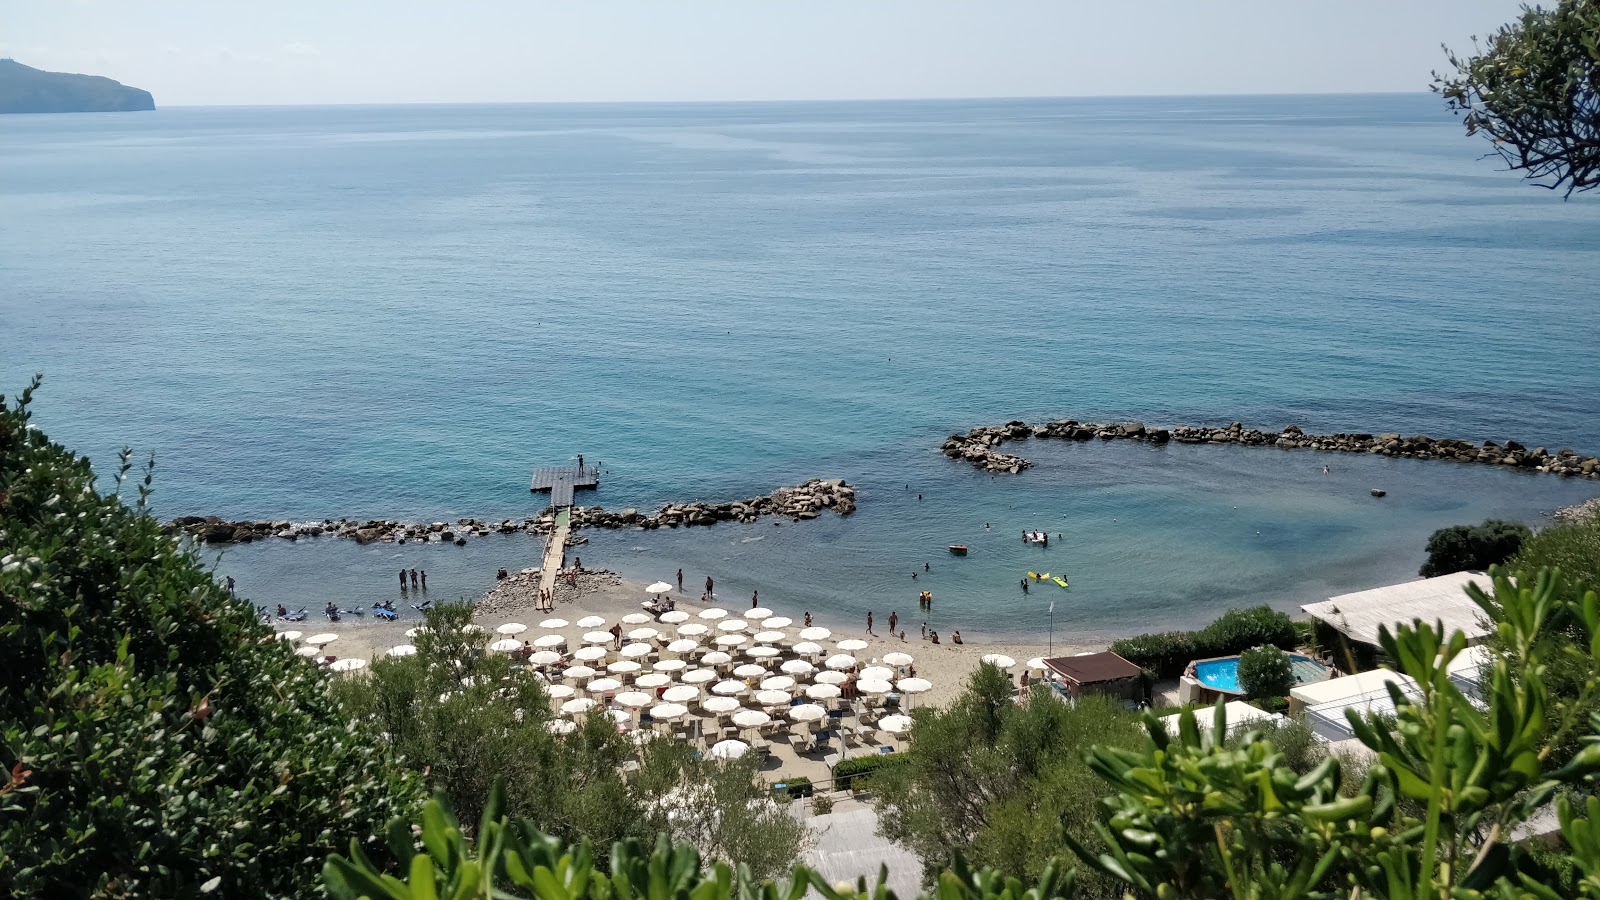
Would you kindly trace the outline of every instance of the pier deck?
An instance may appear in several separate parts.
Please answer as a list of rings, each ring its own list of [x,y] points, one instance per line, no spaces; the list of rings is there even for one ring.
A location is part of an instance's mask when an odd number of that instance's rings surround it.
[[[530,490],[535,493],[550,492],[550,507],[557,509],[573,506],[575,491],[579,489],[595,489],[599,483],[599,472],[597,466],[570,466],[562,467],[541,468],[534,471]]]

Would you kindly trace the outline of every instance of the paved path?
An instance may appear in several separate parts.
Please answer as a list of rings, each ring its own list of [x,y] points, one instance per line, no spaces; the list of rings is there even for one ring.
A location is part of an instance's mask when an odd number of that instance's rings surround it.
[[[824,816],[811,816],[807,811],[805,822],[813,831],[815,846],[805,854],[804,861],[817,870],[832,883],[866,877],[869,889],[876,883],[880,866],[887,865],[889,873],[888,885],[901,898],[914,898],[920,893],[921,863],[914,854],[878,835],[876,812],[871,806],[854,801],[839,801],[834,812]],[[806,896],[819,896],[813,888]]]

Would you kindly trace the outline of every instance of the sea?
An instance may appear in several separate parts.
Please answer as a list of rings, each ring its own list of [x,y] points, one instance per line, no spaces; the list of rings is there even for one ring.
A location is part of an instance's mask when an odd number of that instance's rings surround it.
[[[1230,606],[1264,603],[1281,608],[1414,577],[1433,529],[1497,516],[1541,525],[1551,510],[1600,494],[1600,484],[1485,467],[1237,447],[1027,441],[1014,446],[1035,468],[996,477],[940,455],[943,438],[976,425],[1064,418],[1424,434],[1600,452],[1600,200],[1542,190],[1509,173],[1429,94],[787,103],[170,108],[150,113],[0,116],[0,390],[11,396],[42,371],[34,422],[92,460],[109,490],[119,447],[155,463],[155,514],[275,519],[517,517],[538,512],[530,471],[584,454],[604,475],[587,504],[648,509],[667,501],[740,499],[815,477],[844,478],[860,489],[854,516],[677,530],[588,532],[582,561],[644,580],[715,577],[718,597],[857,628],[869,610],[981,639],[1079,641],[1203,623]],[[275,540],[205,552],[253,603],[316,607],[398,599],[397,568],[427,568],[432,599],[478,595],[500,569],[537,565],[537,539],[517,534],[454,546]],[[1028,570],[1065,575],[1071,588],[1021,585]],[[1048,550],[1020,540],[1029,528],[1053,533]],[[933,612],[915,613],[918,591],[934,591]]]

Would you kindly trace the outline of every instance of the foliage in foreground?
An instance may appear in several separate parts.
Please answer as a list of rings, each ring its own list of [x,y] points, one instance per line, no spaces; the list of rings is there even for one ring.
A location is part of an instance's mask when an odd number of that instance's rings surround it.
[[[326,676],[275,636],[247,604],[235,600],[144,511],[151,478],[147,472],[133,508],[96,491],[90,466],[28,424],[31,387],[14,406],[0,403],[0,771],[0,897],[184,897],[208,893],[231,897],[307,896],[318,883],[315,861],[343,845],[348,834],[377,835],[394,816],[412,816],[426,795],[370,736],[351,726],[327,692]]]
[[[1515,556],[1532,533],[1528,527],[1520,523],[1490,519],[1477,526],[1459,525],[1439,529],[1431,535],[1426,546],[1427,557],[1418,574],[1426,578],[1464,571],[1486,571],[1490,566],[1504,564]]]
[[[589,839],[603,856],[616,842],[668,833],[695,846],[710,858],[740,860],[762,878],[791,865],[803,847],[805,827],[772,802],[752,759],[725,761],[698,758],[690,747],[674,740],[639,742],[621,733],[598,708],[571,734],[554,734],[549,727],[555,719],[544,683],[527,668],[513,667],[506,655],[485,653],[486,634],[471,628],[473,607],[465,602],[433,606],[417,635],[415,656],[374,660],[368,677],[341,680],[336,693],[347,709],[387,743],[462,815],[480,819],[499,781],[506,814],[535,823],[542,832],[568,843]]]
[[[1563,766],[1549,763],[1550,720],[1560,732],[1600,726],[1578,716],[1600,686],[1593,672],[1577,697],[1555,697],[1545,690],[1535,639],[1551,616],[1564,612],[1578,621],[1592,658],[1600,657],[1600,597],[1549,571],[1512,578],[1496,570],[1493,596],[1470,590],[1504,645],[1517,648],[1523,670],[1514,674],[1506,656],[1496,656],[1484,679],[1483,707],[1463,695],[1450,678],[1449,665],[1466,647],[1465,636],[1417,623],[1381,633],[1384,650],[1416,684],[1412,692],[1392,687],[1393,716],[1347,712],[1352,728],[1374,757],[1364,774],[1347,776],[1341,757],[1326,754],[1309,771],[1294,765],[1262,730],[1231,738],[1220,702],[1206,731],[1191,711],[1181,714],[1176,735],[1149,713],[1142,748],[1095,746],[1085,758],[1113,792],[1103,803],[1110,815],[1088,828],[1068,820],[1064,839],[1087,868],[1073,873],[1066,856],[1055,857],[1026,883],[967,868],[960,853],[935,882],[939,900],[1105,896],[1079,878],[1096,874],[1119,893],[1161,898],[1454,900],[1600,898],[1600,798],[1576,806],[1566,790],[1600,774],[1600,737],[1587,736],[1582,750]],[[893,900],[883,884],[830,887],[812,871],[796,866],[789,881],[757,883],[747,870],[720,865],[704,873],[693,851],[661,842],[648,856],[638,843],[614,848],[609,877],[594,872],[586,844],[571,850],[528,827],[505,825],[492,801],[475,852],[437,804],[424,817],[423,852],[410,860],[408,881],[381,877],[353,843],[350,858],[333,857],[325,875],[336,897],[413,898],[499,896],[564,900],[648,897],[652,900],[796,900],[809,885],[831,900],[862,893]],[[980,729],[968,744],[975,754],[996,740],[1010,741],[1018,754],[1063,740],[1039,703],[1062,704],[1040,691],[1019,708],[1002,699],[996,672],[985,666],[951,713],[920,714],[908,763],[879,772],[881,780],[917,768],[917,741],[945,739],[938,726],[958,724]],[[980,823],[1014,800],[992,795],[994,773],[983,764],[933,773],[949,781],[951,798],[975,807],[963,814]],[[1560,857],[1517,844],[1517,828],[1552,805],[1569,850]],[[412,833],[401,827],[391,835],[397,855],[405,855]],[[938,755],[950,767],[954,754]]]
[[[1271,645],[1286,650],[1293,650],[1299,642],[1294,623],[1285,613],[1265,606],[1228,610],[1211,624],[1197,631],[1178,631],[1138,635],[1113,642],[1109,649],[1162,679],[1178,678],[1191,660],[1235,655],[1258,645]]]
[[[1600,0],[1562,0],[1553,8],[1525,7],[1520,19],[1499,29],[1470,56],[1447,55],[1453,72],[1436,76],[1433,87],[1464,120],[1469,135],[1482,133],[1512,171],[1522,171],[1531,182],[1570,194],[1600,185]]]

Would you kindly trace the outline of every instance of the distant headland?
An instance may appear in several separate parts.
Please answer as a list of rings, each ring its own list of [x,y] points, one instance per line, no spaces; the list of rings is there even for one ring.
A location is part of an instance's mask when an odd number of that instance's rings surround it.
[[[107,77],[44,71],[27,66],[8,58],[0,60],[0,113],[30,113],[148,111],[155,109],[153,97],[148,91],[124,85]]]

